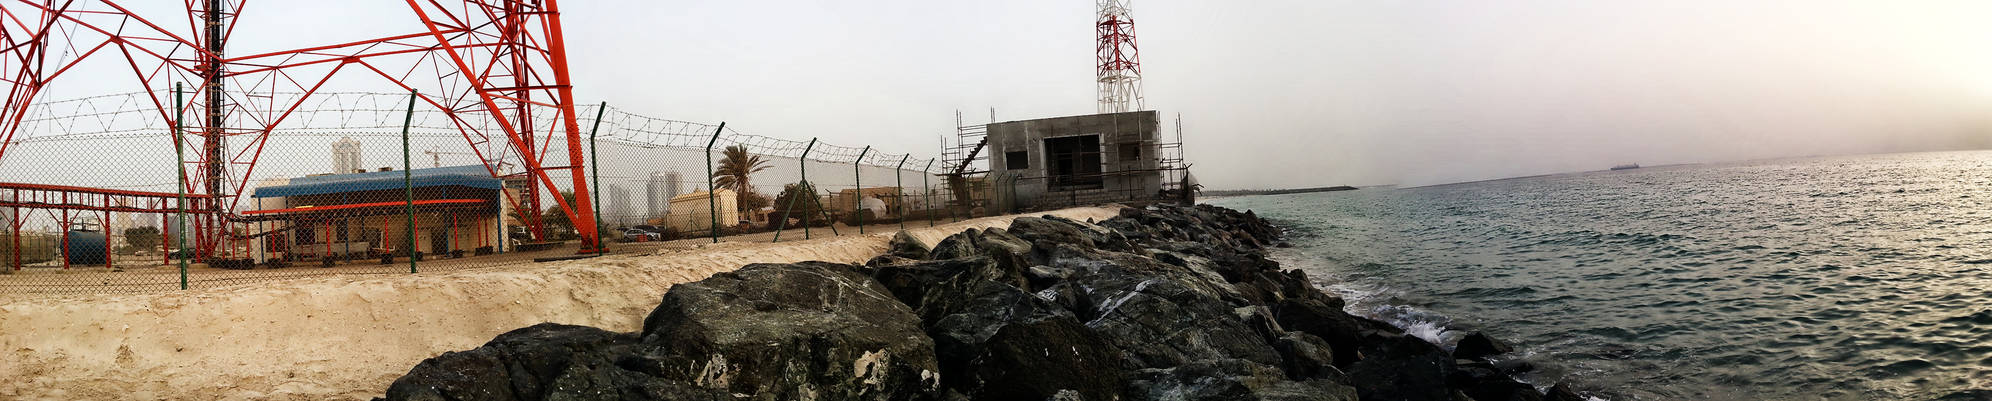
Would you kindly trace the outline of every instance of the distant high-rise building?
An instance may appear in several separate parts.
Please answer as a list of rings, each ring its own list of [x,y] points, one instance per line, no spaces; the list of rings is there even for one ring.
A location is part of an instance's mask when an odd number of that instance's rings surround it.
[[[633,221],[641,221],[647,217],[634,214],[631,205],[631,194],[629,190],[620,185],[608,184],[608,205],[607,210],[604,214],[609,221],[622,226],[628,226]]]
[[[333,168],[332,174],[349,174],[365,169],[361,163],[361,143],[349,137],[343,137],[332,144]]]
[[[649,217],[657,217],[668,213],[670,199],[683,193],[681,176],[676,172],[666,172],[662,173],[652,172],[646,185],[647,211]]]

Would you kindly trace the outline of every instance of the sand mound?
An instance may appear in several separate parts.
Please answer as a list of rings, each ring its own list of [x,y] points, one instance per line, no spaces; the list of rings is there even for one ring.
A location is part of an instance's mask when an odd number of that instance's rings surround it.
[[[329,276],[223,288],[130,295],[72,296],[9,296],[0,302],[0,369],[15,379],[0,382],[0,399],[370,399],[421,360],[449,350],[470,349],[503,332],[541,322],[594,326],[617,331],[635,331],[669,286],[700,279],[750,263],[789,263],[812,260],[858,263],[884,252],[893,231],[774,244],[731,242],[645,255],[622,255],[576,261],[421,274]],[[908,231],[928,244],[965,229],[1007,226],[1011,217],[992,217]],[[1117,213],[1113,208],[1076,208],[1047,213],[1080,220],[1109,218]]]

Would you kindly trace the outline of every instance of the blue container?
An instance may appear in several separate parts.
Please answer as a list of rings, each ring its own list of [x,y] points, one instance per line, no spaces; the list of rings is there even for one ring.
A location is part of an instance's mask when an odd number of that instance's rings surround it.
[[[106,238],[103,232],[79,230],[72,230],[67,233],[68,241],[64,254],[71,265],[106,265]]]

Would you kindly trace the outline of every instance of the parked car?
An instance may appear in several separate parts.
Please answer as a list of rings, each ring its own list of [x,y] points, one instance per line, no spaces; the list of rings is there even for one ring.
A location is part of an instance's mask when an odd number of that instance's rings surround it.
[[[638,241],[648,240],[649,241],[662,241],[662,234],[657,232],[631,228],[623,232],[623,239],[627,240]]]

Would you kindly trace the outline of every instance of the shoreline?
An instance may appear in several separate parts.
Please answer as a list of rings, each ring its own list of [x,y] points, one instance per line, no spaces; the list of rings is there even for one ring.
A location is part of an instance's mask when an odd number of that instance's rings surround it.
[[[818,262],[755,265],[671,288],[637,331],[544,323],[510,331],[480,346],[425,359],[392,384],[383,400],[702,399],[759,399],[1354,400],[1583,400],[1562,383],[1543,390],[1513,378],[1534,368],[1506,357],[1514,348],[1479,333],[1466,334],[1454,345],[1438,344],[1381,321],[1348,314],[1343,299],[1315,287],[1302,270],[1287,270],[1264,256],[1284,243],[1277,228],[1249,213],[1212,206],[1123,209],[1111,220],[1019,217],[1008,229],[968,230],[929,245],[911,237],[895,238],[888,254],[857,264]]]
[[[861,262],[886,251],[894,231],[772,244],[729,242],[683,250],[669,249],[646,255],[615,255],[591,259],[402,275],[339,275],[161,293],[55,296],[0,295],[0,363],[32,379],[0,383],[0,398],[38,399],[370,399],[414,363],[445,351],[473,347],[504,331],[544,322],[597,326],[633,331],[670,285],[698,280],[751,263],[790,263],[811,260]],[[909,228],[909,234],[924,241],[937,241],[962,230],[1006,225],[1021,214],[968,220],[932,227]],[[1077,220],[1108,218],[1117,212],[1111,206],[1050,211]]]

